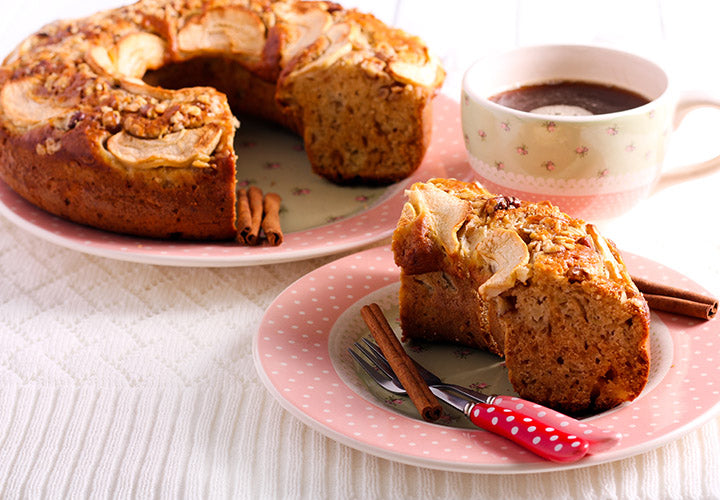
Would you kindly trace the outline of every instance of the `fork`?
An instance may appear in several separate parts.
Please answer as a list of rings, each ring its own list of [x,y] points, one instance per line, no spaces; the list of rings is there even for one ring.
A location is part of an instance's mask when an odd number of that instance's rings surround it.
[[[512,396],[505,396],[489,395],[458,385],[443,382],[438,376],[428,370],[413,359],[412,360],[421,376],[431,388],[436,387],[452,390],[470,399],[499,407],[508,409],[521,410],[525,413],[534,413],[532,416],[544,424],[553,427],[557,426],[568,432],[581,436],[590,444],[589,453],[597,453],[608,450],[618,444],[622,437],[622,433],[617,433],[583,422],[564,414],[538,404]],[[378,346],[367,338],[361,338],[367,348],[371,350],[376,357],[384,361],[386,367],[390,366]]]
[[[410,358],[421,376],[429,386],[438,387],[444,389],[450,389],[470,399],[481,402],[492,404],[494,396],[490,396],[485,394],[460,385],[444,382],[436,375],[428,370],[412,358]],[[388,361],[378,346],[373,342],[367,338],[363,337],[362,340],[367,347],[377,356],[386,362]]]
[[[461,412],[473,422],[476,426],[506,438],[544,458],[552,461],[567,463],[579,460],[588,453],[589,445],[586,439],[546,425],[515,409],[505,408],[457,396],[449,391],[435,386],[430,386],[430,390],[441,400]],[[356,342],[353,347],[364,355],[372,364],[369,363],[352,348],[347,349],[350,354],[367,374],[382,387],[392,393],[406,395],[407,393],[386,360]]]

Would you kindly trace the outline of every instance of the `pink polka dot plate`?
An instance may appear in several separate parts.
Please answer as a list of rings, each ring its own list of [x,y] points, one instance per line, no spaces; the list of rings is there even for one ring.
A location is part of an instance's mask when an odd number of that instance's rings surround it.
[[[413,182],[426,180],[432,177],[453,177],[467,181],[473,175],[467,159],[459,123],[459,103],[440,95],[435,101],[432,140],[423,163],[416,172],[404,181],[385,187],[357,187],[337,186],[312,173],[300,138],[280,128],[257,121],[243,119],[235,141],[235,148],[239,157],[237,180],[240,186],[255,185],[267,192],[276,192],[282,197],[281,222],[285,236],[285,242],[277,247],[263,245],[254,248],[231,243],[165,241],[120,235],[80,225],[58,218],[28,203],[0,180],[0,212],[18,226],[37,236],[60,246],[87,253],[122,260],[163,265],[212,267],[257,265],[299,260],[351,250],[388,237],[396,225],[404,200],[404,188]]]
[[[372,302],[378,303],[397,332],[399,274],[389,247],[379,247],[353,254],[314,270],[286,289],[267,309],[253,343],[254,360],[261,379],[282,406],[316,431],[356,449],[397,462],[450,471],[506,474],[551,471],[595,465],[644,453],[677,438],[705,422],[720,410],[720,342],[718,338],[720,323],[653,312],[650,332],[651,370],[649,381],[641,395],[633,402],[587,419],[595,425],[622,433],[622,443],[607,451],[589,456],[569,465],[547,462],[507,440],[472,426],[458,412],[448,409],[437,423],[424,422],[407,398],[395,396],[375,386],[361,374],[347,352],[352,343],[369,334],[360,315],[360,307]],[[406,346],[413,357],[446,380],[492,393],[515,395],[507,380],[506,370],[500,359],[473,349],[412,343]],[[625,262],[634,275],[706,293],[697,285],[673,270],[637,255],[624,254]]]

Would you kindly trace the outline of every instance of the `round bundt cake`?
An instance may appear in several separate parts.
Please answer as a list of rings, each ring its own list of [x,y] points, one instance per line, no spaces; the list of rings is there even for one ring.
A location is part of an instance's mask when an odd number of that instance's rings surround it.
[[[250,0],[142,0],[137,3],[77,20],[53,22],[25,40],[6,58],[0,69],[0,178],[28,201],[54,214],[84,224],[113,231],[161,238],[224,239],[236,236],[235,154],[232,141],[238,122],[231,111],[256,115],[278,122],[301,135],[313,170],[333,182],[383,184],[402,180],[419,166],[430,139],[432,101],[445,73],[421,41],[370,16],[329,2]]]

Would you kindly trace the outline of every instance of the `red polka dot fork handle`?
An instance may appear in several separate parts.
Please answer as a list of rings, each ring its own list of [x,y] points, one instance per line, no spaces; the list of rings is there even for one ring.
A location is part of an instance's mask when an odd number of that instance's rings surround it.
[[[555,462],[568,463],[576,461],[582,458],[588,453],[589,443],[584,437],[559,428],[551,427],[530,416],[530,412],[523,411],[526,407],[522,406],[518,409],[505,408],[492,403],[475,402],[455,395],[449,392],[432,386],[431,391],[440,399],[462,412],[476,425],[481,428],[506,438],[544,458]]]
[[[620,443],[622,437],[621,433],[598,427],[530,401],[525,400],[518,397],[506,396],[492,396],[486,402],[500,408],[514,410],[536,419],[546,426],[560,429],[570,434],[580,436],[588,442],[589,446],[588,454],[595,454],[606,451]]]
[[[570,434],[580,436],[588,442],[589,446],[588,454],[597,454],[608,450],[619,444],[622,438],[622,433],[598,427],[588,422],[579,420],[539,404],[513,396],[499,395],[488,395],[459,385],[443,383],[435,375],[418,365],[419,369],[430,385],[443,389],[448,389],[472,401],[490,404],[502,408],[521,412],[537,420],[546,427],[558,428]]]

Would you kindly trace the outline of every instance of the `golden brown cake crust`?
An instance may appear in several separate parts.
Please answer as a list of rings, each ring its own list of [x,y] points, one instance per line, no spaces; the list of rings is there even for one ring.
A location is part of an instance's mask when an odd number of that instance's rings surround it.
[[[520,396],[571,413],[600,411],[634,399],[646,384],[649,371],[648,335],[649,311],[612,242],[602,237],[594,226],[572,218],[547,203],[528,203],[509,197],[491,195],[480,185],[438,178],[409,188],[409,198],[392,239],[396,263],[401,267],[400,312],[403,337],[458,342],[488,350],[505,357],[511,383]]]
[[[336,182],[390,183],[405,177],[418,167],[429,141],[431,99],[443,81],[444,73],[422,42],[367,15],[345,10],[336,3],[258,0],[142,0],[137,3],[81,19],[51,23],[21,43],[0,66],[0,177],[23,197],[54,214],[100,228],[146,236],[215,239],[231,238],[235,231],[235,156],[232,145],[236,123],[229,106],[279,122],[303,135],[314,171]],[[380,117],[390,117],[410,125],[381,130],[366,110],[371,106]],[[160,84],[175,83],[175,91],[151,85],[141,78]],[[370,99],[385,90],[392,99]],[[199,85],[220,86],[226,94]],[[331,121],[340,113],[341,123]]]

